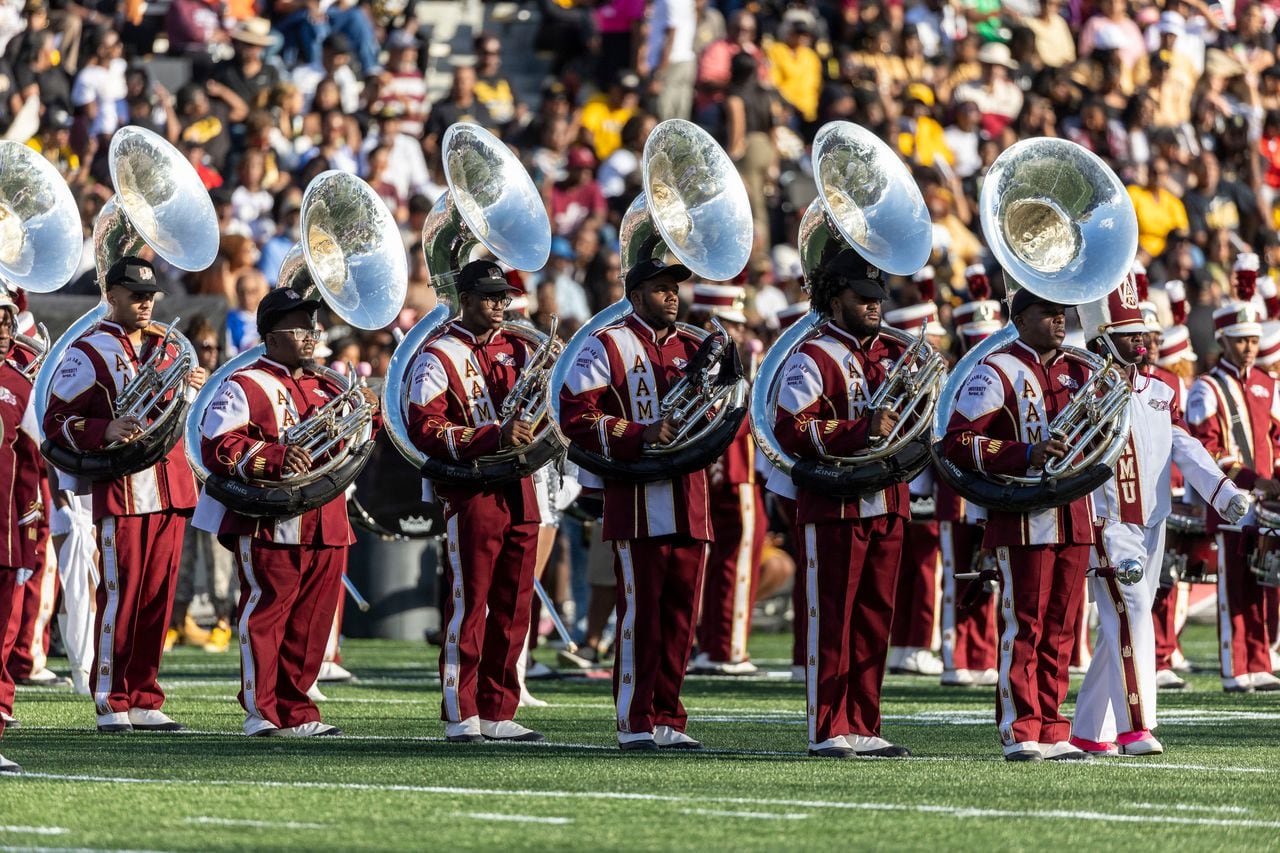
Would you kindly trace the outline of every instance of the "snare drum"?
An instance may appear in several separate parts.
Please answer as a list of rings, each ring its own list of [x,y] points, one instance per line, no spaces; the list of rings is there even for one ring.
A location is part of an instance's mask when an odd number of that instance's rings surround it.
[[[1256,546],[1250,558],[1249,565],[1256,577],[1259,584],[1270,587],[1280,587],[1280,536],[1272,535],[1258,535]],[[1280,530],[1280,502],[1263,501],[1256,504],[1256,517],[1258,527]]]
[[[1178,582],[1195,583],[1216,583],[1217,549],[1215,540],[1206,534],[1205,506],[1180,503],[1174,503],[1166,523],[1166,546],[1160,584],[1162,589],[1172,589]]]

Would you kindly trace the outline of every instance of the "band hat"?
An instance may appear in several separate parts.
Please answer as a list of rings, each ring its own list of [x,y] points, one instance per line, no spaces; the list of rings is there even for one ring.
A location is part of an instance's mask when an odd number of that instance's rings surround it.
[[[1168,368],[1180,362],[1195,362],[1198,358],[1191,345],[1189,329],[1183,325],[1174,325],[1163,332],[1159,348],[1159,354],[1156,360],[1157,365]]]
[[[153,266],[148,260],[134,256],[124,256],[116,261],[108,270],[104,280],[106,287],[121,286],[134,293],[157,293],[162,291]]]
[[[1143,301],[1139,305],[1147,330],[1153,332],[1161,332],[1163,327],[1159,320],[1159,310],[1157,305],[1153,302],[1147,301]]]
[[[1004,324],[997,320],[984,320],[968,323],[958,326],[957,330],[963,339],[966,351],[977,343],[998,332],[1004,328]]]
[[[1262,324],[1262,333],[1256,363],[1263,367],[1269,367],[1280,363],[1280,322],[1269,321]]]
[[[936,304],[931,302],[895,309],[884,313],[884,320],[887,325],[898,330],[914,335],[918,335],[921,328],[925,328],[925,335],[940,337],[946,335],[946,330],[938,320],[938,310]]]
[[[457,281],[457,289],[459,293],[470,292],[485,294],[518,293],[518,291],[505,276],[501,267],[492,260],[479,260],[468,263],[460,272]]]
[[[842,280],[844,286],[860,296],[871,299],[887,299],[887,293],[884,284],[887,274],[864,258],[854,248],[846,248],[820,266],[827,274]]]
[[[273,44],[270,21],[260,17],[252,17],[238,23],[231,33],[230,38],[248,44],[263,47],[267,47]]]
[[[785,329],[796,322],[810,312],[811,308],[811,302],[806,300],[788,306],[777,313],[777,318],[780,330]]]
[[[1001,304],[998,300],[982,299],[960,305],[953,310],[953,320],[958,325],[983,322],[999,322],[1001,317]]]
[[[743,310],[745,302],[745,290],[742,286],[700,283],[693,287],[692,310],[707,312],[712,316],[732,322],[746,324],[747,320]]]
[[[803,278],[803,268],[800,254],[798,250],[788,244],[779,244],[772,249],[772,259],[775,277],[777,281],[796,280]]]
[[[1016,317],[1034,305],[1042,304],[1062,309],[1066,306],[1040,296],[1027,289],[1020,289],[1015,292],[1010,303],[1010,318]]]
[[[1262,337],[1261,313],[1256,306],[1250,303],[1235,302],[1216,310],[1213,315],[1215,335],[1221,337]]]
[[[692,277],[692,272],[683,264],[667,264],[659,259],[650,258],[640,261],[627,271],[624,284],[625,290],[628,294],[645,282],[663,275],[673,276],[676,282],[682,282]]]
[[[1144,333],[1149,330],[1141,309],[1135,281],[1132,276],[1126,276],[1120,285],[1103,298],[1077,306],[1081,327],[1087,340],[1110,334],[1123,334]]]
[[[322,305],[321,301],[304,299],[296,290],[288,287],[278,287],[262,298],[257,309],[256,320],[259,336],[263,337],[277,326],[285,316],[296,311],[303,311],[314,316]]]

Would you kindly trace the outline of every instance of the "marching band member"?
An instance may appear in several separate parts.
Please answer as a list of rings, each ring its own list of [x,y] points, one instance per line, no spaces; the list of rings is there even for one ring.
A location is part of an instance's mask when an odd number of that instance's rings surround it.
[[[990,511],[982,544],[995,552],[1000,578],[1000,632],[997,722],[1005,756],[1009,761],[1071,760],[1088,758],[1088,754],[1069,744],[1070,723],[1059,711],[1068,691],[1068,670],[1075,628],[1071,618],[1080,605],[1093,530],[1088,496],[1065,505],[1031,513]],[[1090,376],[1086,365],[1064,356],[1061,346],[1066,334],[1065,309],[1024,289],[1013,295],[1010,313],[1019,338],[983,360],[962,388],[943,443],[946,456],[962,469],[1021,475],[1041,469],[1049,459],[1064,457],[1070,448],[1045,433],[1052,420]]]
[[[292,518],[258,518],[239,513],[202,491],[194,520],[195,528],[217,535],[221,544],[233,552],[240,580],[240,595],[236,610],[241,656],[241,688],[237,698],[247,714],[242,729],[251,736],[317,737],[341,735],[341,729],[321,721],[319,710],[307,693],[318,673],[341,590],[341,574],[354,538],[342,496]],[[278,481],[291,474],[303,475],[325,460],[312,458],[304,448],[282,442],[286,430],[304,421],[342,392],[342,385],[313,369],[315,347],[321,334],[317,326],[318,301],[305,300],[294,288],[280,288],[265,296],[256,310],[257,331],[267,350],[261,359],[225,377],[201,423],[201,456],[210,473],[242,479],[250,476]],[[360,389],[376,411],[377,398],[369,388]]]
[[[1195,380],[1187,404],[1187,418],[1192,434],[1199,439],[1233,483],[1272,499],[1280,495],[1280,482],[1276,481],[1280,409],[1280,388],[1275,379],[1255,366],[1261,332],[1261,315],[1255,306],[1247,302],[1227,305],[1214,312],[1214,327],[1223,355],[1213,369]],[[1222,684],[1226,693],[1280,690],[1280,681],[1272,673],[1265,609],[1266,591],[1248,566],[1257,544],[1255,535],[1218,531],[1219,516],[1211,513],[1208,518],[1208,530],[1216,536],[1218,548],[1218,625]]]
[[[746,418],[725,454],[707,469],[711,522],[716,535],[710,547],[702,591],[701,616],[697,631],[699,653],[692,662],[692,672],[731,675],[751,674],[758,671],[747,654],[752,612],[758,582],[767,524],[760,487],[756,480],[755,447]],[[745,290],[739,286],[700,283],[694,286],[691,322],[702,321],[710,332],[710,318],[718,319],[742,354],[744,364],[749,362],[749,353],[743,352],[746,333],[746,318],[743,312]]]
[[[701,583],[712,536],[706,473],[702,469],[674,479],[638,484],[605,478],[603,536],[614,543],[618,640],[613,677],[618,743],[623,750],[698,749],[703,745],[685,733],[687,715],[679,698],[692,648]],[[658,404],[699,348],[699,339],[675,326],[679,305],[679,283],[691,277],[687,266],[642,259],[626,273],[623,287],[634,310],[621,323],[598,330],[580,353],[561,392],[562,428],[570,440],[614,460],[639,459],[646,444],[669,444],[676,435],[677,425],[659,417]]]
[[[895,597],[890,642],[889,667],[891,672],[938,676],[944,671],[943,663],[933,652],[939,623],[938,614],[941,581],[939,527],[935,510],[933,471],[930,466],[910,482],[911,519],[907,522]],[[887,312],[883,318],[887,325],[917,337],[923,328],[931,346],[939,350],[946,332],[938,320],[938,310],[932,299],[932,267],[927,267],[915,279],[921,284],[924,303]]]
[[[168,625],[185,526],[196,499],[194,478],[179,440],[158,464],[132,475],[93,483],[93,508],[101,557],[95,626],[97,637],[93,685],[99,731],[110,734],[141,730],[177,731],[185,728],[162,712],[164,693],[156,679]],[[143,434],[146,425],[133,417],[115,417],[115,400],[164,335],[150,324],[155,296],[161,289],[150,261],[127,255],[112,264],[105,274],[108,317],[69,348],[56,372],[43,425],[47,439],[71,451],[100,450],[116,442],[129,442]],[[202,387],[206,374],[197,366],[186,380],[191,389]],[[163,356],[161,368],[174,362],[176,348]]]
[[[798,559],[803,530],[795,525],[795,508],[796,488],[792,479],[766,460],[765,489],[774,495],[777,512],[782,518],[789,540],[791,556]],[[792,586],[792,655],[791,678],[793,682],[804,683],[807,673],[806,656],[807,634],[807,621],[800,616],[806,611],[804,579],[795,571]],[[807,299],[781,309],[777,315],[780,333],[809,313],[812,303]]]
[[[957,582],[956,575],[981,570],[986,553],[982,547],[986,510],[964,499],[942,481],[936,484],[935,498],[943,571],[943,588],[941,612],[943,673],[939,682],[944,686],[994,686],[997,682],[995,599],[984,580],[975,580],[966,585]],[[965,271],[971,301],[956,308],[952,314],[961,355],[1002,328],[1000,302],[990,299],[985,267],[974,265]]]
[[[42,516],[39,486],[39,473],[42,469],[35,438],[37,430],[31,398],[32,384],[10,357],[15,329],[17,308],[6,294],[0,294],[0,368],[0,517],[6,534],[0,542],[0,630],[8,626],[20,593],[20,575],[35,565],[37,528]],[[6,665],[4,644],[0,644],[0,717],[0,739],[12,712],[13,682]],[[0,755],[0,773],[19,773],[22,767]]]
[[[896,583],[909,504],[907,484],[900,483],[860,499],[837,499],[803,488],[797,488],[796,525],[802,529],[801,563],[806,566],[806,684],[810,756],[850,758],[860,755],[902,758],[910,752],[880,737],[880,694],[885,670]],[[812,304],[827,320],[820,334],[794,352],[783,367],[775,431],[783,448],[798,456],[841,455],[867,447],[875,437],[888,436],[899,417],[893,410],[866,411],[866,404],[906,348],[879,335],[886,274],[852,249],[846,249],[812,272],[809,282]]]
[[[1157,319],[1155,306],[1144,301],[1141,305],[1148,329],[1146,350],[1139,369],[1146,375],[1163,382],[1173,390],[1174,396],[1171,406],[1176,418],[1185,422],[1185,404],[1189,391],[1187,380],[1194,377],[1195,354],[1190,345],[1189,334],[1185,326],[1175,326],[1165,331]],[[1152,607],[1153,622],[1155,633],[1156,689],[1172,690],[1183,689],[1188,685],[1175,671],[1176,666],[1187,666],[1178,644],[1178,635],[1185,617],[1189,584],[1178,582],[1168,589],[1158,588]],[[1181,473],[1175,463],[1171,470],[1170,495],[1175,505],[1184,503],[1187,497]]]
[[[1141,755],[1162,753],[1164,748],[1151,732],[1156,726],[1155,640],[1151,609],[1159,583],[1164,553],[1165,519],[1169,513],[1171,468],[1175,460],[1186,483],[1233,524],[1249,511],[1249,495],[1232,485],[1200,443],[1186,432],[1173,387],[1139,370],[1149,330],[1140,308],[1136,284],[1130,277],[1106,297],[1078,306],[1080,321],[1090,348],[1100,355],[1110,355],[1125,373],[1132,391],[1129,403],[1132,423],[1127,444],[1115,467],[1115,476],[1094,492],[1093,501],[1100,531],[1095,547],[1094,576],[1089,579],[1090,593],[1099,606],[1099,631],[1093,659],[1077,697],[1071,744],[1095,755]]]
[[[516,666],[528,635],[540,518],[532,477],[527,476],[499,486],[474,490],[437,483],[429,486],[442,503],[447,527],[447,594],[441,617],[445,628],[439,664],[443,693],[441,714],[448,742],[541,741],[544,736],[513,721],[521,698]],[[465,461],[493,453],[501,448],[527,445],[534,439],[531,425],[517,419],[501,424],[497,413],[531,354],[523,341],[502,332],[503,315],[515,291],[497,264],[488,260],[468,263],[458,274],[461,315],[426,346],[413,364],[408,427],[415,445],[429,456]]]

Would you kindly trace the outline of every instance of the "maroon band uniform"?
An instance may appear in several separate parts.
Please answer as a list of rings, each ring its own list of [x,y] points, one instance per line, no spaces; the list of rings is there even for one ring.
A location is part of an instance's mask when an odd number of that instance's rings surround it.
[[[725,454],[707,469],[711,520],[716,537],[711,544],[703,584],[701,615],[697,633],[699,651],[714,663],[738,663],[747,661],[752,611],[767,527],[763,499],[755,467],[755,448],[746,419]]]
[[[1244,373],[1224,358],[1208,373],[1196,378],[1188,398],[1186,415],[1191,434],[1200,440],[1231,481],[1249,491],[1259,479],[1276,477],[1280,436],[1280,390],[1274,377],[1254,366]],[[1267,607],[1280,590],[1260,584],[1247,563],[1257,545],[1256,536],[1216,530],[1222,519],[1212,511],[1207,512],[1207,529],[1218,537],[1218,625],[1220,664],[1224,687],[1231,689],[1252,689],[1252,675],[1271,676]],[[1235,306],[1217,310],[1214,316],[1219,335],[1260,334],[1258,318],[1251,306]]]
[[[156,680],[168,625],[186,520],[196,502],[195,482],[180,441],[155,466],[125,477],[93,483],[93,512],[98,540],[100,574],[95,625],[98,640],[95,655],[93,691],[99,718],[132,710],[159,711],[165,696]],[[115,400],[149,354],[163,341],[164,330],[152,326],[143,331],[141,346],[136,349],[122,326],[105,320],[70,346],[55,376],[43,426],[47,439],[73,452],[104,450],[106,428],[115,417]],[[160,362],[161,369],[173,363],[178,349],[172,343]]]
[[[694,637],[701,581],[712,535],[706,472],[701,470],[674,479],[635,484],[616,479],[605,479],[603,538],[614,542],[617,597],[618,641],[614,672],[614,692],[620,740],[643,736],[661,725],[683,733],[687,716],[679,697]],[[633,314],[621,322],[595,332],[580,351],[561,392],[562,429],[572,442],[606,458],[623,462],[638,460],[642,456],[645,426],[659,420],[659,404],[699,348],[698,337],[679,327],[659,338],[657,331]]]
[[[954,676],[963,671],[968,677],[996,669],[996,597],[984,592],[969,596],[969,584],[981,581],[958,581],[955,576],[978,570],[984,531],[978,519],[985,519],[985,510],[970,503],[940,480],[935,487],[935,503],[943,568],[943,590],[941,610],[944,680],[967,681],[966,676]],[[965,607],[967,597],[972,601]]]
[[[0,540],[0,641],[13,618],[15,606],[20,606],[22,591],[16,584],[18,570],[35,566],[38,527],[41,517],[39,473],[44,468],[34,437],[36,424],[31,404],[32,383],[11,360],[0,361],[0,519],[4,533]],[[5,654],[9,652],[10,643],[0,642],[0,711],[12,714],[14,693],[12,676],[7,671]],[[0,716],[0,737],[4,730],[4,719]]]
[[[880,701],[905,523],[910,507],[906,482],[862,498],[845,500],[797,486],[796,525],[801,532],[800,553],[806,576],[806,619],[806,681],[810,747],[843,737],[879,738]],[[775,431],[782,448],[799,457],[848,456],[869,446],[870,414],[867,404],[905,349],[899,342],[876,335],[865,344],[835,324],[827,321],[816,335],[792,354],[783,368]]]
[[[457,724],[478,716],[482,722],[513,720],[521,694],[515,668],[529,627],[539,514],[532,478],[525,477],[505,484],[475,489],[434,484],[434,498],[442,502],[447,531],[446,594],[441,617],[445,628],[439,665],[443,692],[441,720]],[[524,341],[497,329],[483,342],[456,321],[423,349],[412,366],[408,428],[414,445],[431,457],[463,463],[499,451],[501,444],[499,410],[530,355]]]
[[[1060,713],[1069,685],[1069,663],[1076,626],[1072,619],[1079,612],[1092,537],[1091,511],[1088,496],[1066,505],[1032,513],[990,511],[984,535],[984,546],[995,550],[1000,577],[1000,638],[997,722],[1006,753],[1040,750],[1036,744],[1061,745],[1070,736],[1070,721]],[[963,385],[944,440],[945,456],[959,467],[980,473],[1027,475],[1031,445],[1048,438],[1048,425],[1089,377],[1087,366],[1058,352],[1048,363],[1019,339],[987,356]]]

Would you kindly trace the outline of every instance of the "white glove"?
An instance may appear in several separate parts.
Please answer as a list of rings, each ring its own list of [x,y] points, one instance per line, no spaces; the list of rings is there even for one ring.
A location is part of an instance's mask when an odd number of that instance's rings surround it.
[[[16,576],[16,581],[15,586],[21,587],[34,576],[34,571],[26,568],[18,568]]]
[[[75,514],[70,505],[67,505],[56,508],[50,519],[50,536],[64,536],[69,535],[75,523]]]
[[[1238,524],[1247,516],[1252,508],[1253,502],[1248,494],[1240,493],[1232,497],[1222,512],[1222,516],[1228,523],[1233,525]]]

